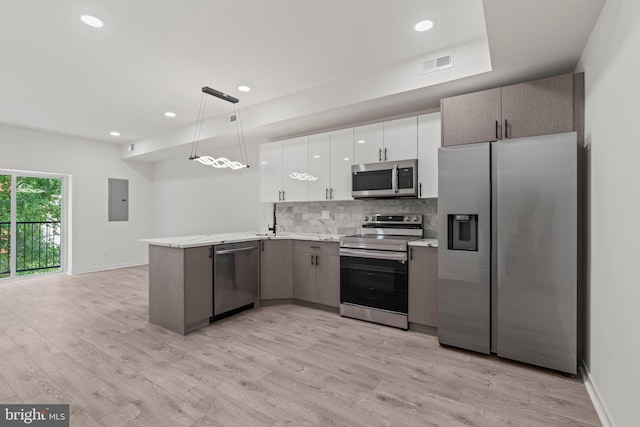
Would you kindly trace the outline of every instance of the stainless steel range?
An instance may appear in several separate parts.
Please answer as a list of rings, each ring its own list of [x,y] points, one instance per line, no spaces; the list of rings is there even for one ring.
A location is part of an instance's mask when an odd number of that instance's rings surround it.
[[[364,223],[362,227],[367,233],[341,237],[340,242],[340,312],[342,316],[378,323],[408,330],[408,241],[421,239],[423,235],[423,216],[419,214],[372,214],[364,216]]]

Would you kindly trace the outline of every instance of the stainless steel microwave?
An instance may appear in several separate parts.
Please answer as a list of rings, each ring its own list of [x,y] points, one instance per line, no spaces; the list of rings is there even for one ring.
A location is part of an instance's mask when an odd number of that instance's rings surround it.
[[[393,161],[354,165],[352,167],[352,196],[355,198],[379,198],[402,197],[418,197],[418,192],[417,159]]]

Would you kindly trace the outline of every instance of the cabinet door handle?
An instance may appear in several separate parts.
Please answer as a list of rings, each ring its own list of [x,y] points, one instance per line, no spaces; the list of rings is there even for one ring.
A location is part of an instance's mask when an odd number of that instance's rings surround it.
[[[330,200],[333,200],[334,198],[334,194],[333,196],[334,190],[333,188],[330,188]]]
[[[261,243],[261,249],[264,253],[264,240],[262,240]]]
[[[320,249],[320,246],[310,246],[311,249]]]
[[[311,265],[314,265],[314,255],[311,255]]]
[[[419,183],[419,197],[423,196],[422,195],[422,183]]]
[[[498,120],[496,120],[495,123],[495,137],[497,141],[499,138],[498,131],[500,130],[498,129],[499,125]]]
[[[209,249],[209,258],[212,258],[213,260],[213,246],[210,246]]]
[[[329,189],[327,188],[325,188],[325,200],[329,200]]]
[[[382,150],[380,147],[379,152],[379,161],[382,161]]]
[[[508,123],[506,118],[505,120],[505,123],[504,136],[506,140],[508,137]]]
[[[282,201],[285,201],[285,192],[283,189],[282,194]]]
[[[315,265],[317,266],[319,265],[318,260],[318,255],[315,255]]]
[[[414,259],[413,258],[413,249],[411,246],[410,251],[410,260]]]
[[[277,200],[281,201],[282,199],[282,191],[279,191],[279,199]]]
[[[384,153],[384,159],[386,162],[387,158],[387,149],[385,146]]]

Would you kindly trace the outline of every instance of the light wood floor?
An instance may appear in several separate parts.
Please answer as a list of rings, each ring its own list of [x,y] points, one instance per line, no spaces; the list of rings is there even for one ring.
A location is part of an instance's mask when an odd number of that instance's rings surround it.
[[[379,326],[296,305],[265,307],[244,312],[183,337],[148,324],[147,267],[142,267],[73,276],[58,275],[11,282],[0,282],[0,403],[70,403],[72,426],[313,426],[317,425],[372,426],[594,426],[600,424],[582,382],[559,374],[491,357],[439,347],[436,337]]]

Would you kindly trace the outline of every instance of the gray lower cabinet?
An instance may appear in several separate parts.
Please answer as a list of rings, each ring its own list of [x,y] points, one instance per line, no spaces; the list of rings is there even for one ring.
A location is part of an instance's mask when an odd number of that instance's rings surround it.
[[[339,288],[340,274],[339,247],[337,243],[301,241],[293,241],[293,248],[293,263],[294,299],[339,308]]]
[[[293,261],[292,240],[263,240],[261,243],[261,261],[260,300],[291,299],[294,297],[293,286]]]
[[[428,247],[410,246],[409,253],[409,297],[408,318],[409,322],[433,327],[438,327],[438,249]]]
[[[315,260],[316,254],[305,252],[294,251],[293,258],[293,297],[298,300],[314,302],[315,294],[316,269],[315,264]]]
[[[149,245],[149,322],[183,335],[191,331],[208,324],[213,313],[213,264],[211,256],[211,246],[188,248],[174,248],[162,246]]]
[[[339,255],[331,255],[325,254],[318,257],[318,263],[316,266],[315,302],[328,306],[338,308],[340,303],[339,287],[340,279],[340,259]],[[332,245],[338,246],[337,242]]]

